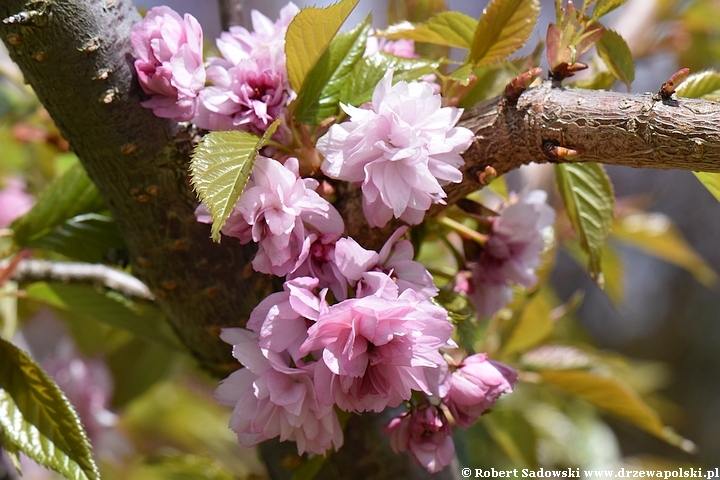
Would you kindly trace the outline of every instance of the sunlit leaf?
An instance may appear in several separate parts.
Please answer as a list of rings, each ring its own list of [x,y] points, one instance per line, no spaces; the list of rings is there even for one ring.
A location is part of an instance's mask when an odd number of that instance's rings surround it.
[[[599,0],[593,12],[593,18],[597,19],[605,15],[615,9],[624,4],[628,0]]]
[[[59,388],[35,362],[24,352],[5,340],[0,339],[0,424],[5,440],[39,464],[55,470],[71,480],[91,480],[99,478],[99,473],[92,456],[90,445],[79,418]]]
[[[614,208],[614,192],[609,178],[602,167],[594,163],[566,163],[555,165],[556,178],[560,194],[563,199],[569,218],[584,250],[588,253],[590,261],[589,270],[595,279],[599,278],[601,270],[601,250],[608,234],[612,223]]]
[[[689,271],[701,283],[708,286],[714,285],[718,280],[718,275],[692,248],[683,238],[681,234],[668,217],[659,213],[635,213],[627,216],[614,222],[611,236],[613,238]]]
[[[154,305],[133,302],[116,294],[111,296],[108,292],[103,292],[91,286],[71,284],[51,284],[43,282],[37,282],[25,287],[25,297],[62,310],[71,315],[79,315],[111,326],[119,329],[128,331],[139,337],[173,348],[181,348],[174,334],[168,326],[161,311]]]
[[[693,172],[694,174],[713,196],[720,202],[720,174],[716,173],[700,172]]]
[[[340,28],[360,0],[343,0],[325,8],[310,7],[301,10],[294,18],[288,27],[285,46],[288,76],[292,89],[297,92],[301,91],[308,75],[315,66]]]
[[[247,132],[233,131],[218,131],[207,134],[195,148],[190,165],[192,183],[200,199],[208,208],[213,220],[211,235],[214,241],[220,242],[220,231],[230,215],[235,204],[242,193],[253,169],[258,152],[268,141],[279,125],[280,118],[268,127],[262,138]]]
[[[391,25],[399,23],[403,21],[408,21],[416,23],[425,21],[434,15],[447,10],[445,0],[390,0],[388,6],[387,23]]]
[[[607,376],[603,376],[584,370],[545,370],[540,372],[544,381],[557,386],[588,401],[598,407],[630,422],[642,429],[674,445],[682,446],[685,441],[669,428],[665,426],[657,413],[629,386],[617,379]]]
[[[314,125],[327,118],[337,114],[340,94],[343,85],[350,80],[348,77],[354,66],[362,57],[366,48],[367,35],[370,29],[370,16],[351,32],[337,35],[332,41],[308,76],[302,90],[299,94],[299,100],[295,110],[295,115],[304,123]]]
[[[606,244],[603,248],[601,260],[601,265],[604,281],[604,291],[610,299],[616,304],[621,303],[624,299],[624,271],[622,259],[617,250]]]
[[[629,90],[635,76],[634,66],[631,52],[625,40],[617,33],[608,29],[604,31],[600,40],[596,45],[597,51],[599,55],[612,74],[626,85]]]
[[[471,47],[474,32],[478,22],[473,18],[459,12],[441,12],[424,23],[416,24],[405,22],[391,26],[386,29],[377,31],[375,35],[391,39],[409,39],[420,42],[467,49]]]
[[[552,308],[543,292],[539,291],[531,297],[524,307],[519,320],[510,337],[503,348],[504,352],[511,353],[522,351],[544,340],[551,333],[554,326],[554,322],[551,316],[551,312]]]
[[[716,101],[720,100],[720,72],[712,70],[705,71],[690,75],[684,80],[682,84],[675,89],[675,94],[678,97],[693,98],[703,98],[707,100],[711,100]]]
[[[20,248],[25,247],[28,243],[48,234],[55,228],[64,228],[67,221],[81,214],[100,212],[106,208],[102,199],[96,188],[81,165],[76,163],[46,189],[33,207],[26,215],[15,220],[11,227],[14,231],[14,241]]]
[[[344,83],[340,96],[340,102],[356,106],[371,100],[372,94],[379,81],[391,67],[394,71],[393,83],[404,80],[409,81],[416,80],[435,71],[439,66],[441,62],[421,59],[408,59],[380,52],[361,60],[355,66],[347,82]]]
[[[485,10],[475,29],[468,60],[477,65],[486,65],[503,60],[514,53],[523,46],[531,34],[538,19],[540,5],[539,0],[492,0]]]

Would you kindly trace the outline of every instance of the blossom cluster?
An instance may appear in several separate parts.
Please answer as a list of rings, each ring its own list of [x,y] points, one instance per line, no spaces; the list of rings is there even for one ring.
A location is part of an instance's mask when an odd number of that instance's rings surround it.
[[[475,138],[470,130],[457,126],[463,109],[445,105],[433,78],[394,82],[394,72],[389,69],[375,87],[371,102],[358,106],[339,104],[347,121],[333,123],[333,118],[318,128],[312,147],[323,162],[307,166],[298,145],[308,148],[308,134],[292,115],[289,106],[298,95],[289,85],[284,45],[286,32],[299,8],[290,2],[274,22],[253,10],[253,31],[234,26],[215,43],[221,56],[202,60],[202,31],[196,20],[163,7],[153,8],[132,32],[139,83],[149,98],[143,104],[161,117],[192,122],[204,130],[240,130],[260,135],[279,117],[284,125],[273,137],[277,148],[261,150],[244,191],[221,229],[222,235],[259,246],[251,265],[255,271],[284,278],[283,290],[270,295],[257,305],[244,328],[225,328],[220,337],[232,346],[233,355],[244,367],[227,377],[215,391],[218,401],[233,408],[230,426],[246,447],[274,437],[296,442],[299,453],[323,454],[342,445],[343,437],[337,411],[360,413],[407,405],[408,409],[385,427],[395,452],[409,451],[428,471],[437,472],[449,464],[454,455],[450,426],[469,427],[505,393],[511,392],[518,378],[514,370],[481,354],[464,354],[452,340],[453,326],[446,311],[437,301],[438,289],[426,267],[417,261],[412,243],[402,238],[409,227],[398,227],[379,251],[365,249],[355,239],[345,236],[344,219],[325,195],[328,179],[351,182],[363,190],[363,211],[370,227],[383,227],[394,217],[410,225],[420,224],[431,205],[445,202],[444,185],[462,180],[463,153]],[[507,302],[513,283],[531,287],[543,245],[541,230],[552,222],[553,214],[538,192],[507,205],[491,220],[492,228],[482,254],[472,265],[463,290],[484,314],[491,314]],[[380,40],[370,36],[364,55],[387,54],[415,58],[413,42]],[[202,203],[195,212],[199,222],[213,223],[209,210]]]

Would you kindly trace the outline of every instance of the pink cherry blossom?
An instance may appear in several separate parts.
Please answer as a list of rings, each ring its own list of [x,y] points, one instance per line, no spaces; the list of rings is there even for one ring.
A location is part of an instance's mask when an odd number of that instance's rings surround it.
[[[235,129],[262,134],[274,120],[285,116],[287,104],[296,96],[289,86],[284,46],[287,27],[299,10],[292,2],[281,10],[279,20],[273,24],[268,18],[255,10],[251,12],[254,33],[238,26],[231,27],[229,32],[223,32],[216,43],[223,58],[212,58],[208,70],[208,78],[213,84],[201,92],[198,116],[193,120],[199,127],[211,130],[230,130]],[[291,135],[288,127],[283,123],[273,137],[279,141],[287,141]]]
[[[479,258],[472,264],[468,295],[480,316],[492,316],[512,299],[512,289],[511,282],[530,288],[538,281],[534,270],[540,265],[540,255],[545,245],[542,232],[554,222],[555,213],[546,203],[546,192],[535,189],[501,209],[500,214],[492,219],[492,231]]]
[[[471,145],[474,136],[470,130],[455,126],[462,113],[461,109],[441,106],[441,99],[427,82],[399,82],[392,86],[392,70],[389,71],[375,88],[371,105],[367,108],[358,108],[341,104],[343,110],[349,115],[350,121],[333,125],[326,134],[317,141],[317,148],[325,157],[321,169],[329,177],[362,184],[364,214],[371,225],[382,227],[394,216],[412,224],[419,224],[432,203],[444,203],[445,194],[441,185],[462,180],[462,174],[458,168],[465,162],[460,154]]]
[[[187,13],[182,19],[175,11],[165,6],[151,8],[143,20],[131,28],[131,41],[138,57],[135,62],[139,82],[143,90],[152,97],[141,104],[152,109],[157,116],[182,121],[190,121],[197,111],[197,96],[205,85],[206,75],[203,60],[203,40],[202,30],[196,19]]]
[[[430,393],[424,369],[437,369],[445,361],[437,350],[448,342],[453,327],[447,319],[447,312],[412,290],[407,290],[398,295],[397,287],[386,275],[385,295],[349,299],[329,307],[308,330],[308,338],[299,350],[301,354],[322,351],[315,372],[315,386],[318,397],[325,405],[337,404],[341,410],[360,412],[373,410],[379,412],[388,406],[396,406],[409,398],[413,389]],[[394,297],[387,294],[388,290],[394,292]]]
[[[59,354],[42,362],[43,368],[55,380],[77,412],[90,439],[95,443],[100,443],[101,438],[108,428],[115,425],[117,421],[116,415],[108,410],[111,400],[114,386],[111,374],[107,366],[102,360],[86,358],[79,354],[69,340],[65,340],[59,350]]]
[[[298,362],[303,356],[299,352],[300,347],[308,337],[307,330],[310,323],[317,320],[321,311],[327,308],[324,300],[325,292],[321,292],[317,297],[314,292],[319,283],[316,278],[300,277],[285,282],[282,292],[273,293],[260,302],[251,313],[247,324],[247,328],[258,334],[260,347],[279,353],[287,352],[294,361]]]
[[[350,285],[357,288],[357,296],[362,297],[375,292],[368,288],[370,279],[366,273],[373,271],[380,272],[390,275],[397,285],[400,292],[411,289],[423,294],[428,299],[434,297],[438,291],[432,276],[422,264],[413,260],[414,254],[412,243],[407,240],[398,240],[407,231],[408,227],[401,227],[389,238],[379,253],[363,249],[353,238],[343,238],[337,241],[335,252],[335,263]]]
[[[15,219],[23,215],[29,211],[35,203],[35,198],[26,192],[24,181],[18,178],[11,177],[5,180],[5,187],[0,192],[0,228],[8,227]]]
[[[486,354],[482,353],[467,357],[448,378],[449,390],[443,400],[458,425],[464,428],[471,426],[483,412],[492,407],[500,396],[505,393],[511,393],[517,381],[517,373],[510,367],[499,362],[488,360]]]
[[[228,32],[223,32],[216,43],[224,59],[234,65],[253,54],[259,54],[264,57],[268,50],[283,51],[282,57],[275,57],[283,63],[276,65],[284,69],[284,54],[285,36],[288,27],[295,16],[300,10],[294,3],[290,2],[280,10],[279,19],[274,23],[267,17],[255,9],[251,10],[251,19],[254,32],[249,32],[246,28],[239,26],[231,26]]]
[[[335,208],[315,191],[318,186],[317,180],[298,178],[298,160],[292,157],[286,160],[284,165],[274,160],[259,155],[246,189],[240,197],[222,231],[226,235],[237,237],[243,244],[251,241],[259,243],[259,249],[253,261],[255,271],[281,276],[291,273],[298,264],[306,236],[311,233],[340,235],[344,229],[342,218]],[[196,215],[199,221],[206,223],[211,221],[206,209],[198,208]]]
[[[336,414],[332,406],[326,406],[317,401],[313,383],[313,375],[316,363],[306,365],[301,363],[292,368],[281,354],[258,347],[258,335],[242,328],[223,329],[221,339],[233,345],[233,355],[246,367],[233,373],[222,382],[215,392],[216,399],[222,404],[234,407],[229,427],[237,434],[239,442],[247,448],[265,440],[279,436],[281,441],[296,441],[299,455],[308,452],[324,455],[329,448],[339,449],[343,442],[343,434]]]
[[[384,433],[389,434],[391,447],[395,453],[410,451],[414,459],[431,473],[435,473],[440,471],[452,462],[455,454],[455,449],[451,434],[451,428],[441,409],[431,404],[424,404],[395,418],[383,429]]]
[[[226,69],[218,65],[211,66],[208,70],[208,77],[214,85],[204,89],[200,94],[198,114],[194,121],[199,127],[211,130],[242,130],[261,135],[275,119],[284,116],[287,104],[292,97],[286,73],[275,68],[272,61],[266,59],[246,58],[234,66]]]
[[[296,266],[293,271],[288,274],[287,279],[299,277],[313,277],[317,279],[321,288],[329,288],[336,300],[340,301],[347,298],[348,283],[346,278],[338,268],[335,257],[335,248],[339,235],[333,233],[318,235],[311,233],[305,239]]]
[[[373,35],[367,37],[366,49],[364,54],[365,58],[379,52],[383,52],[404,58],[420,58],[415,52],[414,41],[405,39],[394,40],[390,40],[383,38],[379,38]]]

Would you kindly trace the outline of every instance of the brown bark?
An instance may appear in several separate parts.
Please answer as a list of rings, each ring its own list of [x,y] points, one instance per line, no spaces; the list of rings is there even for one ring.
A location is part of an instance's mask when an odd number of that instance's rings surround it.
[[[516,105],[510,104],[501,96],[483,103],[465,112],[460,124],[475,132],[477,141],[464,153],[463,182],[446,186],[448,204],[452,204],[480,187],[477,175],[489,166],[502,175],[525,164],[568,161],[547,153],[547,147],[556,146],[570,148],[580,153],[575,162],[594,162],[643,168],[678,169],[720,173],[720,103],[683,98],[660,101],[652,94],[638,95],[566,88],[552,88],[550,81],[538,87],[528,90],[521,95]],[[377,248],[400,223],[396,222],[381,229],[368,229],[361,215],[353,214],[361,209],[361,196],[357,189],[349,189],[338,206],[346,221],[347,234],[362,239],[363,245]],[[427,215],[433,216],[446,207],[436,204]]]

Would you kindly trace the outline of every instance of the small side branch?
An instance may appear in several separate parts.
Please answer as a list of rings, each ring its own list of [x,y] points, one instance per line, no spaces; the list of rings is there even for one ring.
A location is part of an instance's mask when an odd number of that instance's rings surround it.
[[[145,284],[133,276],[105,265],[74,262],[58,262],[35,259],[23,259],[15,265],[13,280],[20,282],[49,281],[68,283],[87,283],[98,284],[132,298],[154,301],[154,296]],[[8,267],[12,268],[9,261],[0,262],[0,272]]]

